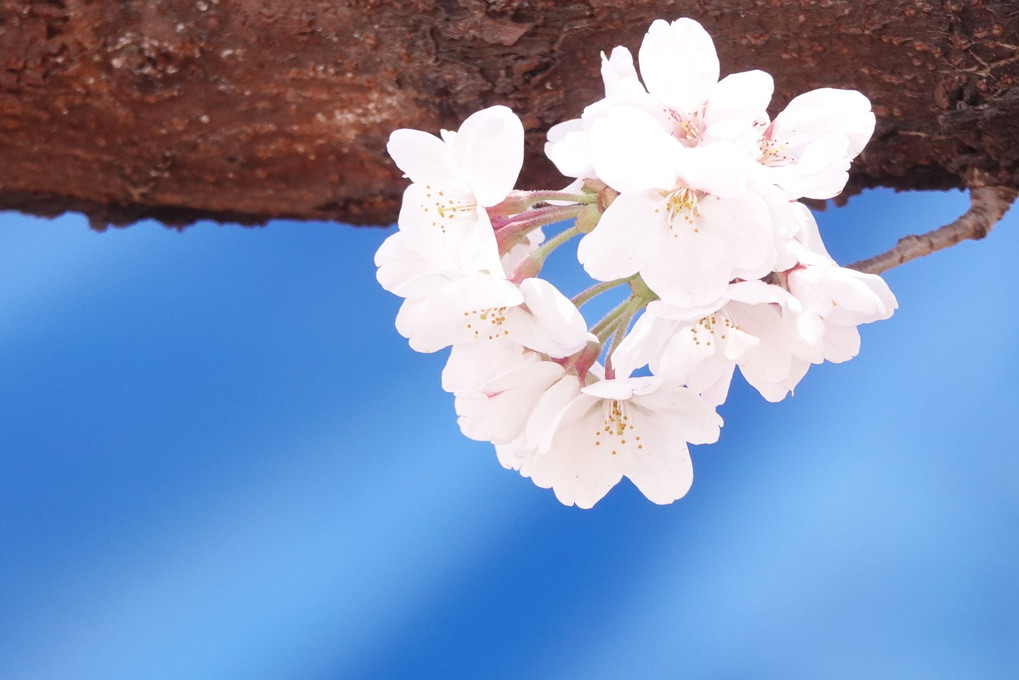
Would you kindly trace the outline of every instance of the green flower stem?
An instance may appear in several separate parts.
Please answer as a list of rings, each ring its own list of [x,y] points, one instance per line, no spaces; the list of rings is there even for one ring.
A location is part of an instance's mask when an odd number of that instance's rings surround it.
[[[533,230],[554,223],[576,218],[584,206],[580,205],[572,205],[568,206],[550,206],[521,213],[516,219],[505,224],[496,229],[496,235],[500,253],[505,254],[508,250],[521,241]]]
[[[518,284],[525,279],[537,276],[540,272],[545,260],[550,253],[573,237],[579,234],[579,230],[574,226],[563,231],[543,244],[534,252],[518,264],[508,279],[513,282]]]
[[[530,205],[541,202],[554,201],[567,201],[572,203],[587,204],[597,202],[597,194],[593,193],[573,193],[553,191],[535,191],[528,193],[527,199]]]
[[[570,301],[578,308],[598,295],[602,293],[629,282],[628,278],[599,283],[592,286],[573,297]]]
[[[579,230],[575,226],[564,230],[541,245],[533,256],[538,260],[540,266],[546,257],[557,248],[579,234]]]
[[[524,191],[514,190],[502,201],[498,204],[487,208],[494,221],[506,220],[526,211],[534,205],[549,201],[563,201],[576,204],[589,204],[597,201],[597,194],[587,190],[577,193],[562,191],[541,190],[535,191]]]
[[[605,364],[606,370],[606,378],[610,379],[614,377],[614,369],[612,365],[612,356],[624,338],[632,320],[636,313],[646,305],[646,302],[638,298],[631,298],[628,305],[620,316],[616,323],[614,332],[612,336],[612,341],[607,352]]]
[[[625,314],[627,309],[632,305],[634,298],[630,297],[612,310],[589,331],[596,336],[603,346],[615,331],[616,325],[620,317]]]

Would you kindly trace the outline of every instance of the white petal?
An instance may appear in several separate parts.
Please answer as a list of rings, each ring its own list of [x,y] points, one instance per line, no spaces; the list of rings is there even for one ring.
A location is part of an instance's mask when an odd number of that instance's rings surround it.
[[[660,126],[654,118],[642,110],[629,106],[620,106],[612,109],[606,117],[593,121],[591,129],[591,141],[594,166],[599,178],[618,191],[624,193],[649,189],[674,189],[677,177],[677,164],[683,156],[690,152]]]
[[[545,154],[556,166],[560,173],[568,177],[585,178],[592,178],[596,175],[593,163],[590,136],[590,122],[579,119],[574,119],[557,124],[550,128],[547,134],[547,142],[544,148]]]
[[[397,165],[412,182],[428,185],[453,187],[464,186],[451,151],[443,141],[433,135],[418,130],[408,129],[398,129],[391,133],[387,146],[387,151]]]
[[[554,285],[543,279],[530,278],[522,281],[519,288],[524,298],[524,303],[535,321],[536,328],[539,332],[530,342],[522,337],[517,340],[526,346],[553,357],[565,357],[581,350],[593,336],[589,334],[585,320],[575,305],[558,290]]]
[[[479,214],[474,204],[474,198],[468,189],[447,188],[441,189],[417,183],[409,185],[404,193],[399,219],[400,229],[407,234],[408,243],[436,269],[479,269],[481,263],[477,261],[478,248],[476,233]]]
[[[754,165],[753,158],[734,144],[723,141],[691,148],[684,148],[682,153],[675,155],[674,173],[689,187],[723,198],[735,197],[746,193],[749,177]]]
[[[521,468],[522,473],[531,477],[535,484],[544,488],[552,488],[560,502],[586,509],[590,508],[621,480],[622,474],[608,447],[595,445],[593,434],[602,425],[597,401],[591,400],[590,406],[583,417],[561,425],[555,433],[547,450],[525,461]]]
[[[600,399],[611,399],[622,400],[629,399],[633,394],[633,379],[610,379],[597,381],[582,388],[581,392]]]
[[[452,343],[456,330],[448,321],[448,315],[445,309],[436,314],[435,309],[439,300],[435,297],[424,297],[422,298],[407,298],[398,311],[395,323],[398,332],[407,339],[411,348],[418,352],[431,353],[442,349]]]
[[[642,445],[639,450],[630,449],[624,453],[624,473],[647,498],[656,504],[668,504],[684,496],[691,487],[693,479],[693,467],[685,440],[675,438],[674,433],[660,426],[661,417],[651,415],[641,419],[638,424]]]
[[[758,280],[742,281],[732,284],[727,288],[726,297],[732,301],[746,304],[747,306],[774,303],[786,306],[792,303],[794,298],[790,293],[780,286],[768,284]]]
[[[520,435],[541,394],[563,374],[563,368],[556,363],[544,361],[526,364],[502,373],[481,386],[479,391],[458,395],[455,403],[461,429],[465,435],[473,439],[501,444],[509,443]]]
[[[373,258],[378,269],[375,276],[385,290],[395,293],[410,280],[427,271],[430,266],[426,259],[411,247],[405,232],[397,231],[385,239]]]
[[[721,139],[738,140],[754,145],[747,150],[757,153],[756,143],[760,133],[759,126],[767,124],[768,120],[766,111],[774,91],[774,83],[770,74],[759,70],[730,74],[718,82],[712,89],[704,114],[707,137]]]
[[[857,326],[842,326],[830,324],[826,327],[824,339],[824,349],[825,359],[834,363],[839,363],[850,360],[859,354],[861,341]]]
[[[679,306],[699,306],[710,302],[721,296],[733,275],[734,254],[724,235],[715,230],[703,227],[702,217],[695,217],[693,226],[674,218],[672,227],[662,241],[658,253],[641,266],[640,274],[649,287],[665,302]]]
[[[580,240],[577,252],[578,259],[589,275],[598,280],[607,281],[633,275],[658,253],[665,238],[667,227],[664,196],[653,190],[646,190],[620,194],[604,213],[595,229]]]
[[[457,311],[461,313],[465,312],[503,307],[513,307],[522,304],[524,299],[517,286],[508,281],[483,274],[473,274],[458,278],[444,290],[444,295],[453,302]]]
[[[669,24],[662,20],[656,20],[650,27],[641,45],[638,56],[641,74],[648,91],[672,109],[685,116],[693,115],[702,108],[719,76],[719,62],[711,37],[699,23],[689,18],[681,18]]]
[[[720,234],[726,241],[732,257],[732,268],[729,279],[735,276],[746,279],[760,278],[771,272],[777,256],[770,212],[766,203],[754,191],[748,191],[736,197],[724,199],[705,198],[700,204],[701,215],[699,221],[704,231]]]
[[[657,426],[667,431],[667,438],[697,444],[717,442],[722,424],[722,418],[715,412],[714,408],[692,390],[686,388],[667,385],[663,385],[660,389],[652,393],[635,398],[635,404],[641,408],[656,414],[655,422]]]
[[[772,139],[786,143],[794,156],[798,157],[807,145],[825,136],[834,135],[844,136],[848,142],[846,153],[850,159],[856,156],[866,144],[874,130],[875,120],[869,99],[858,91],[829,88],[821,88],[801,94],[793,99],[782,113],[777,116],[773,124]]]
[[[604,84],[606,98],[632,92],[645,92],[644,88],[638,78],[631,54],[626,47],[618,46],[613,49],[608,57],[602,54],[601,72]]]
[[[442,373],[442,387],[445,391],[455,393],[465,393],[469,391],[477,391],[484,383],[509,370],[513,370],[527,363],[540,361],[539,354],[527,350],[513,343],[479,343],[470,342],[454,344]]]
[[[524,135],[523,127],[519,119],[507,106],[494,106],[474,113],[464,121],[452,143],[452,152],[463,177],[472,189],[480,205],[488,207],[496,204],[503,200],[513,188],[522,166]]]
[[[548,449],[557,429],[562,422],[570,422],[584,413],[593,405],[593,399],[581,394],[579,381],[576,376],[566,375],[547,389],[540,397],[533,412],[526,425],[524,440],[528,448],[536,450],[540,454]]]
[[[658,361],[675,329],[680,322],[653,314],[649,305],[616,349],[611,359],[617,375],[628,376],[634,371],[644,366]]]

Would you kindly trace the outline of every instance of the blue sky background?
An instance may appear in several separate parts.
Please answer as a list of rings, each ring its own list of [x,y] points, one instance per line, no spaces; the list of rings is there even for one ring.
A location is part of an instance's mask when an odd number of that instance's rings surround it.
[[[655,507],[624,481],[590,512],[561,506],[551,493],[500,467],[490,446],[460,437],[449,397],[438,386],[444,355],[415,355],[392,327],[399,301],[376,285],[371,257],[389,231],[281,221],[259,229],[201,223],[180,233],[151,223],[93,233],[79,215],[45,221],[5,212],[0,221],[0,679],[520,678],[1002,679],[1019,677],[1019,424],[1014,394],[1019,381],[1018,214],[1012,213],[987,237],[897,268],[885,276],[901,304],[892,320],[864,327],[862,355],[848,364],[813,367],[792,398],[773,405],[738,383],[721,411],[726,421],[719,444],[694,448],[695,483],[689,495],[671,506]],[[843,264],[882,251],[900,236],[949,222],[967,208],[966,195],[873,192],[818,215],[832,254]]]

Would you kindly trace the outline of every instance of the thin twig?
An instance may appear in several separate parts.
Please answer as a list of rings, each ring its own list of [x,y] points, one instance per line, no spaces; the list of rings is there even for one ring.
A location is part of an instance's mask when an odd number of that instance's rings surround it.
[[[882,254],[848,265],[848,267],[865,273],[879,274],[903,263],[954,245],[966,239],[983,239],[1006,213],[1016,198],[1018,192],[1012,188],[982,186],[970,188],[971,207],[960,217],[952,223],[923,235],[909,235],[900,239],[895,247]]]

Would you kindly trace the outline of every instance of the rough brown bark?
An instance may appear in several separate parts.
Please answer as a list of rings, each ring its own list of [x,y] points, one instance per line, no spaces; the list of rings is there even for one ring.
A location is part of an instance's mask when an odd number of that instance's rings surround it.
[[[0,207],[44,214],[80,209],[99,227],[153,217],[177,225],[206,217],[256,223],[274,217],[341,220],[359,225],[392,222],[404,183],[383,150],[391,129],[456,127],[461,119],[483,106],[504,102],[521,115],[529,134],[522,188],[565,184],[540,153],[547,127],[572,116],[600,95],[599,52],[621,43],[635,51],[651,19],[690,16],[702,22],[715,39],[725,73],[759,67],[776,76],[776,112],[795,94],[819,86],[855,88],[870,96],[879,120],[874,140],[856,163],[850,190],[873,186],[913,189],[964,187],[973,176],[995,186],[1019,188],[1019,5],[1013,0],[709,0],[664,1],[420,0],[342,2],[337,0],[0,0]]]

